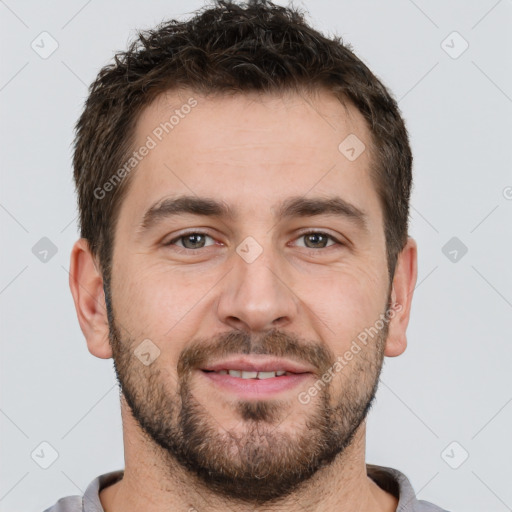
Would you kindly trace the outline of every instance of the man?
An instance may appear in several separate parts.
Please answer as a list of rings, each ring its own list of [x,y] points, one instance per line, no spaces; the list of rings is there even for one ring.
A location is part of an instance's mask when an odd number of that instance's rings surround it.
[[[48,511],[156,512],[161,511],[335,511],[339,512],[442,511],[437,506],[417,499],[408,479],[398,470],[365,463],[365,421],[376,392],[384,357],[403,354],[417,268],[417,246],[407,232],[412,159],[407,132],[396,104],[385,87],[339,39],[329,40],[307,25],[299,12],[264,1],[242,6],[221,1],[185,22],[170,21],[144,34],[97,75],[77,126],[74,167],[80,213],[81,237],[71,251],[70,285],[81,327],[92,355],[113,359],[120,386],[126,469],[98,476],[82,496],[63,498]]]

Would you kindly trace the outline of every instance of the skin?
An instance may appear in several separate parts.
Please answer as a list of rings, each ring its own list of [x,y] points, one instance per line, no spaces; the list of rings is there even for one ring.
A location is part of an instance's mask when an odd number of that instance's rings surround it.
[[[192,92],[170,92],[158,98],[144,110],[136,126],[136,147],[143,145],[150,133],[193,95],[199,103],[139,164],[121,207],[113,251],[113,271],[110,290],[115,324],[109,326],[99,262],[91,253],[85,239],[76,241],[71,254],[70,283],[78,318],[90,352],[98,358],[114,358],[116,371],[141,408],[139,415],[154,419],[155,427],[178,426],[177,412],[187,404],[197,404],[196,429],[211,437],[203,444],[210,461],[218,456],[225,469],[250,468],[257,473],[263,466],[277,471],[278,453],[284,457],[284,447],[303,446],[303,452],[289,452],[289,459],[278,458],[293,467],[293,455],[313,455],[322,433],[305,425],[325,411],[325,418],[335,418],[335,406],[346,404],[345,414],[338,416],[340,453],[280,500],[243,502],[225,488],[207,485],[186,469],[142,427],[123,395],[121,402],[126,466],[123,480],[106,488],[99,495],[106,512],[163,510],[309,511],[396,511],[397,499],[377,486],[366,474],[364,418],[351,418],[358,422],[348,445],[341,447],[349,425],[343,425],[356,403],[366,404],[371,399],[384,356],[394,357],[403,353],[417,271],[417,243],[411,237],[399,256],[392,285],[387,274],[383,216],[374,185],[369,177],[370,153],[367,151],[351,162],[337,148],[350,133],[370,147],[370,133],[360,113],[322,90],[314,97],[291,93],[283,96],[256,95],[206,98]],[[384,330],[333,377],[325,393],[312,397],[308,405],[301,404],[296,395],[308,389],[317,379],[312,375],[307,384],[279,394],[279,408],[272,408],[273,401],[253,400],[244,406],[235,396],[214,386],[194,367],[183,375],[177,369],[182,357],[194,345],[215,361],[229,333],[240,343],[251,340],[251,347],[267,347],[267,354],[282,346],[275,331],[299,347],[317,347],[320,360],[295,359],[314,368],[319,377],[326,368],[324,365],[347,351],[358,334],[374,324],[390,303],[401,305]],[[193,194],[223,200],[238,212],[234,220],[187,215],[166,220],[147,233],[136,231],[144,213],[156,201],[175,194]],[[272,216],[277,204],[290,196],[331,197],[334,192],[368,214],[368,233],[344,218],[327,215],[277,221]],[[160,356],[149,366],[142,365],[132,352],[142,340],[150,339],[160,350]],[[176,239],[185,229],[206,233],[205,246],[179,254],[187,240],[177,239],[172,247],[163,244]],[[329,234],[344,244],[308,249],[307,238],[299,231],[309,229]],[[249,265],[235,249],[248,236],[253,237],[264,251]],[[233,436],[242,441],[242,446],[260,446],[259,460],[252,460],[248,452],[234,449]],[[259,415],[250,420],[241,412],[260,402]],[[187,382],[188,401],[180,403],[179,386]],[[168,413],[156,407],[156,399],[173,408]]]

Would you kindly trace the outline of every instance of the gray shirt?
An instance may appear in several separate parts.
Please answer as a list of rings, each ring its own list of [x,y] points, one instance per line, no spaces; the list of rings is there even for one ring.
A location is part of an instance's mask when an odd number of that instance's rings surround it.
[[[368,476],[378,484],[381,488],[395,496],[399,501],[396,512],[449,512],[429,502],[417,499],[414,491],[407,477],[398,470],[388,467],[366,464]],[[124,471],[118,470],[98,476],[88,486],[83,496],[70,496],[62,498],[52,507],[48,508],[43,512],[104,512],[99,497],[99,492],[106,487],[122,479]]]

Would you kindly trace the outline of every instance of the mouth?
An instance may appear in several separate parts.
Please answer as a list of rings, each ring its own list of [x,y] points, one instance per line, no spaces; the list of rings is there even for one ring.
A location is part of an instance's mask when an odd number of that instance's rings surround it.
[[[228,392],[235,395],[239,398],[250,399],[263,399],[290,392],[297,388],[300,384],[305,385],[310,378],[314,375],[310,372],[294,373],[283,370],[269,371],[253,371],[230,369],[223,369],[218,371],[208,370],[200,370],[199,373],[207,379],[209,385],[212,385],[223,392]]]
[[[205,363],[201,369],[205,371],[213,372],[248,379],[260,378],[264,379],[285,376],[292,374],[310,373],[314,371],[313,367],[294,360],[260,355],[241,355],[231,357],[221,361]]]
[[[245,379],[254,379],[265,380],[271,378],[294,375],[297,375],[297,373],[285,371],[286,370],[268,371],[254,371],[234,370],[230,370],[224,369],[219,371],[209,370],[201,370],[207,373],[215,373],[219,375],[228,375],[232,377],[240,378]]]

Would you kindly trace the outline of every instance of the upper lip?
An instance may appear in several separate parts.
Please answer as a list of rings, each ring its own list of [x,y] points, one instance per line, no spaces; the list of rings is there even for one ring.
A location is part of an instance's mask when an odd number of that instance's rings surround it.
[[[225,370],[237,370],[263,372],[277,371],[282,370],[293,373],[310,373],[314,371],[312,368],[291,360],[275,358],[257,358],[253,356],[238,356],[221,361],[205,365],[202,370],[216,371]]]

